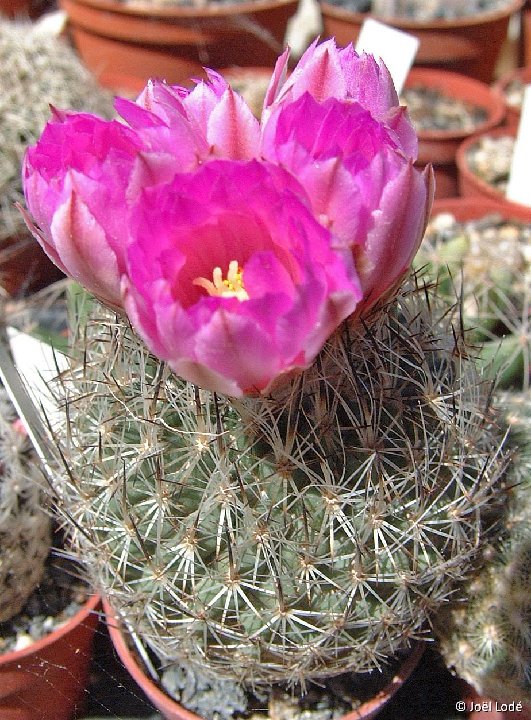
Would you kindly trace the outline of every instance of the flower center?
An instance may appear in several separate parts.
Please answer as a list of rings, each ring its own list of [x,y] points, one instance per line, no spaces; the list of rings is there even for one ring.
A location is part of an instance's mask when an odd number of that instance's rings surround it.
[[[237,298],[240,301],[248,300],[249,296],[243,284],[243,269],[239,266],[238,261],[232,260],[229,264],[228,272],[226,279],[223,279],[222,269],[218,266],[214,268],[212,281],[202,277],[195,278],[192,283],[206,290],[209,295],[217,297]]]

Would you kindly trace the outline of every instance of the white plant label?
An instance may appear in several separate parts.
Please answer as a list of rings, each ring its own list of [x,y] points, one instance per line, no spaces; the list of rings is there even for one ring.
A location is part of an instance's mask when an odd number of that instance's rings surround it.
[[[524,93],[520,120],[514,148],[508,184],[506,192],[506,199],[531,207],[531,85],[526,85]]]
[[[42,413],[42,419],[46,426],[47,420],[53,428],[62,420],[62,414],[55,401],[49,385],[59,371],[63,370],[68,366],[68,362],[64,355],[54,350],[47,344],[27,334],[10,327],[7,332],[15,365],[38,412]]]
[[[396,29],[371,18],[367,18],[363,23],[355,48],[358,53],[365,52],[381,58],[387,67],[394,82],[397,94],[401,92],[404,84],[415,58],[419,44],[419,39],[410,34]]]

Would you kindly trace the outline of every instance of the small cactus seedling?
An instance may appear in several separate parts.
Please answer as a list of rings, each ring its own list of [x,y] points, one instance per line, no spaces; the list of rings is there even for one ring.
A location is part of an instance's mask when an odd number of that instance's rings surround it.
[[[451,611],[441,617],[438,626],[442,651],[449,666],[470,683],[483,695],[507,702],[518,702],[531,705],[531,497],[531,393],[507,395],[500,399],[500,404],[506,414],[509,426],[512,430],[508,440],[515,454],[507,480],[512,486],[508,511],[499,539],[485,550],[486,562],[478,574],[471,579],[467,590],[468,603],[452,605]]]
[[[477,355],[481,364],[498,373],[498,387],[528,388],[531,377],[531,341],[530,318],[531,280],[530,251],[531,225],[505,220],[498,215],[487,215],[479,220],[459,222],[449,213],[442,213],[432,218],[415,262],[417,268],[426,265],[431,277],[438,280],[439,292],[446,296],[463,295],[463,321],[469,332],[469,341],[478,345]]]
[[[449,311],[425,288],[407,282],[393,303],[374,311],[354,327],[347,322],[332,336],[312,366],[281,389],[267,397],[224,398],[179,379],[153,357],[124,321],[95,303],[91,317],[80,326],[73,343],[79,358],[59,385],[68,417],[60,444],[67,468],[61,489],[62,505],[72,521],[73,538],[96,584],[104,590],[124,619],[167,662],[188,659],[225,677],[256,684],[307,679],[372,668],[425,633],[427,621],[454,591],[456,582],[468,574],[483,539],[483,511],[499,491],[504,462],[489,410],[490,385],[478,376]]]
[[[37,461],[30,449],[29,441],[23,430],[16,428],[14,410],[3,394],[0,398],[0,622],[6,621],[18,613],[40,580],[51,545],[51,519],[45,508],[45,494]]]

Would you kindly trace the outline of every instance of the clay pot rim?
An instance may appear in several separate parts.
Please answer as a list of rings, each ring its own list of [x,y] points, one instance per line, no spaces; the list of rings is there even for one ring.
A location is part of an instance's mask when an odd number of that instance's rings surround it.
[[[0,654],[0,667],[13,663],[19,662],[24,658],[40,652],[45,648],[57,642],[64,636],[71,632],[74,628],[84,622],[87,617],[93,613],[98,613],[98,607],[101,602],[101,596],[97,594],[89,596],[77,612],[67,621],[62,625],[28,646],[20,650],[10,651],[4,654]]]
[[[506,7],[469,16],[459,18],[424,21],[398,18],[394,19],[385,18],[383,19],[369,12],[365,13],[356,12],[335,6],[324,0],[318,0],[323,12],[331,16],[362,23],[365,18],[372,18],[404,30],[435,30],[452,29],[460,27],[465,27],[492,22],[518,11],[523,7],[525,0],[512,0]]]
[[[407,89],[418,83],[422,83],[439,90],[448,97],[467,102],[487,111],[487,118],[472,130],[421,130],[416,133],[420,140],[445,140],[452,139],[461,140],[484,132],[499,125],[503,120],[506,114],[506,105],[502,95],[499,91],[480,81],[462,74],[440,69],[430,68],[414,67],[410,70],[403,89]],[[450,83],[452,90],[452,95],[444,91]]]
[[[470,196],[464,197],[444,198],[434,200],[430,216],[430,220],[437,215],[444,213],[449,213],[454,214],[458,222],[465,222],[469,219],[477,219],[495,213],[499,214],[506,220],[514,220],[518,221],[518,218],[513,218],[507,207],[493,199],[479,196],[474,197]]]
[[[180,6],[159,6],[140,1],[130,5],[116,0],[70,0],[78,4],[120,15],[137,16],[146,16],[166,18],[208,18],[257,13],[270,10],[279,7],[298,5],[299,0],[247,0],[243,2],[235,2],[227,5],[213,2],[212,6],[202,7]]]
[[[107,621],[108,630],[114,646],[122,662],[133,678],[161,713],[171,713],[171,717],[180,716],[181,720],[203,720],[201,717],[181,706],[177,701],[172,699],[152,681],[141,668],[126,643],[116,615],[107,599],[103,597],[102,603]],[[426,643],[419,641],[413,645],[410,653],[404,661],[391,681],[378,693],[359,707],[344,715],[340,720],[370,720],[398,690],[409,677],[418,664],[424,652]]]

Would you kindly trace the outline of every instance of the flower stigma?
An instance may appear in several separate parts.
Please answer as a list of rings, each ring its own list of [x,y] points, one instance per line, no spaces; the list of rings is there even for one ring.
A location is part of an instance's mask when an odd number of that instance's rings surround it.
[[[240,301],[248,300],[249,296],[243,284],[243,270],[239,265],[237,260],[230,261],[226,279],[223,278],[221,267],[216,266],[213,271],[213,277],[212,281],[202,277],[199,277],[193,280],[193,284],[201,287],[206,290],[209,295],[215,297],[236,298]]]

